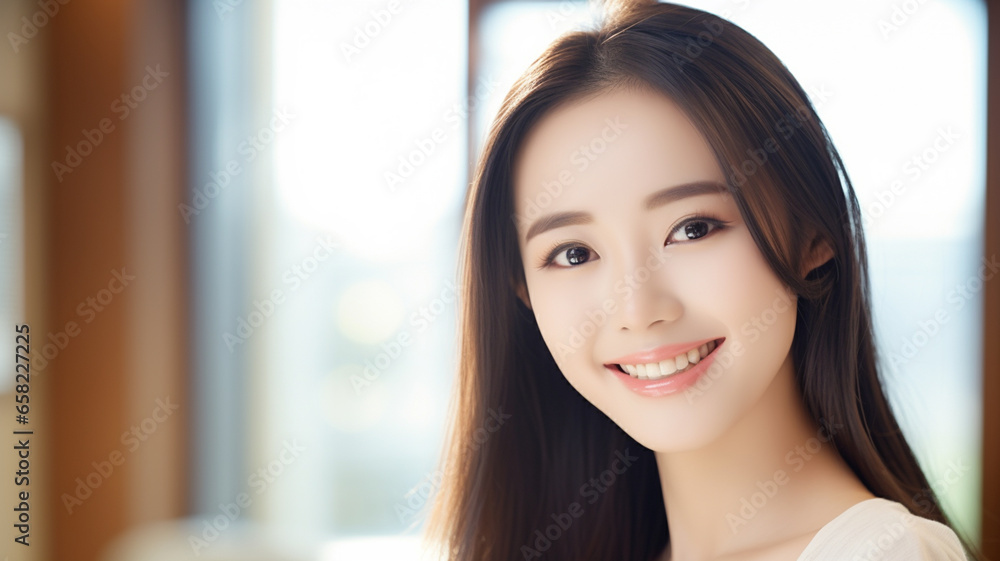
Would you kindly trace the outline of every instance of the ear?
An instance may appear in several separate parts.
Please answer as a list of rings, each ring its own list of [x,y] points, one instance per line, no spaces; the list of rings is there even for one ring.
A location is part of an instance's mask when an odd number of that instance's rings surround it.
[[[834,253],[832,248],[826,240],[817,235],[813,239],[811,243],[805,259],[802,265],[803,270],[799,272],[804,279],[810,272],[826,263],[833,257]]]
[[[514,288],[516,293],[518,297],[522,302],[530,311],[531,305],[527,290],[525,280],[524,282],[523,278],[517,281],[514,281]]]

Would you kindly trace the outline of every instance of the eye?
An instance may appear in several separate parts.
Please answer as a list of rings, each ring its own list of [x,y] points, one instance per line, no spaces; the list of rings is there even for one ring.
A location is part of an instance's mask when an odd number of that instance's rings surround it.
[[[558,268],[569,268],[581,265],[595,258],[597,254],[585,246],[577,244],[561,244],[550,251],[541,266],[544,267],[554,266]]]
[[[696,216],[686,220],[673,229],[667,239],[664,245],[669,245],[673,243],[697,240],[706,236],[712,232],[723,229],[728,222],[706,216]]]

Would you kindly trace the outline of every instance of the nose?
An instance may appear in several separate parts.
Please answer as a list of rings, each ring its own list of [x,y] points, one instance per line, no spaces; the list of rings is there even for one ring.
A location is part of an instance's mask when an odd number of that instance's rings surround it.
[[[640,332],[661,325],[673,323],[682,317],[684,309],[681,300],[673,287],[664,265],[654,270],[642,264],[622,272],[616,285],[615,292],[620,298],[619,312],[615,316],[616,328],[620,331]]]

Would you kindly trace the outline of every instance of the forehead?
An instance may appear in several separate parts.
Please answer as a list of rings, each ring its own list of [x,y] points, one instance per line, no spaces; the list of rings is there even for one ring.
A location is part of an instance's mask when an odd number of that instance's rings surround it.
[[[548,112],[529,130],[520,147],[513,170],[515,205],[519,208],[539,200],[547,201],[552,209],[568,208],[578,204],[582,198],[613,194],[621,198],[633,193],[638,196],[670,185],[709,180],[723,182],[723,175],[707,142],[680,107],[665,95],[645,90],[617,90],[569,102]]]

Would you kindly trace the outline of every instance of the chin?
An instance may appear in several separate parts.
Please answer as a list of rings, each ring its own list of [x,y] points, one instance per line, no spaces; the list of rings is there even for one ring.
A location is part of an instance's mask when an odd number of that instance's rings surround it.
[[[711,444],[730,428],[736,419],[728,415],[707,415],[706,418],[693,419],[689,416],[685,419],[679,419],[673,414],[658,414],[654,411],[640,417],[638,409],[612,418],[615,423],[641,445],[655,452],[664,453],[681,452],[699,449]],[[704,413],[708,413],[705,407],[701,407]]]
[[[636,394],[614,380],[615,384],[602,385],[596,384],[587,388],[579,388],[589,400],[638,443],[655,452],[668,453],[694,450],[708,446],[719,439],[749,415],[765,396],[782,364],[769,364],[775,359],[771,356],[758,355],[742,355],[724,371],[725,375],[712,379],[706,379],[704,383],[689,390],[662,397],[648,397]],[[763,372],[771,372],[772,376],[763,376]]]

